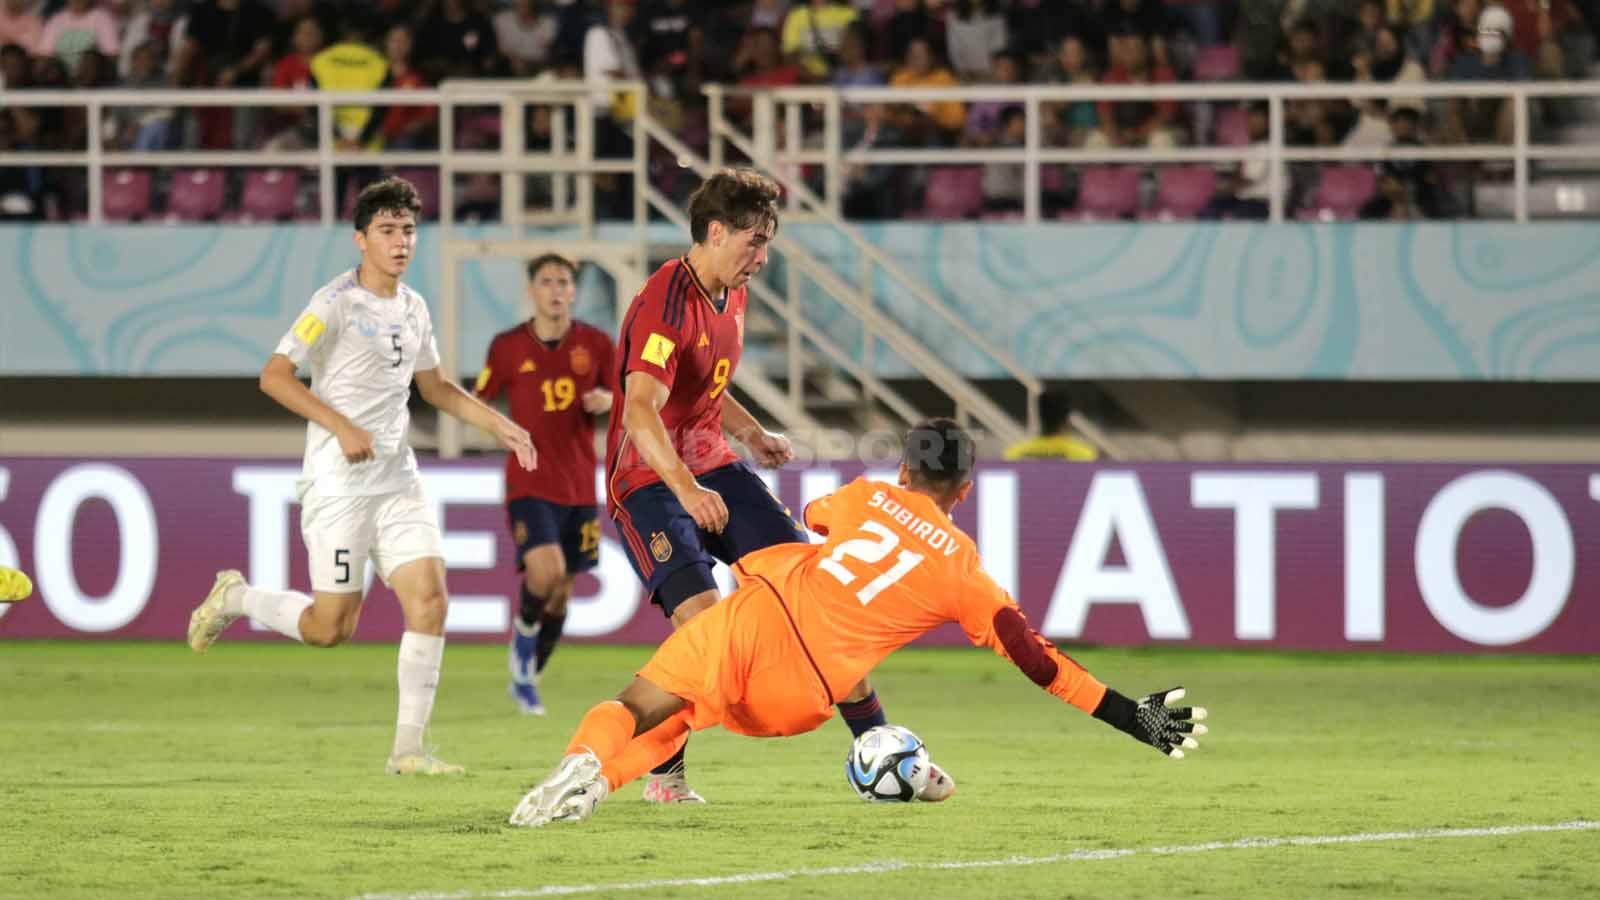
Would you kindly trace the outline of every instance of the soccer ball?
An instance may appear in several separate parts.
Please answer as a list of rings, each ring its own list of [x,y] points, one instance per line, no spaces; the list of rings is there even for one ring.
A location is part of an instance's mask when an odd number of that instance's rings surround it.
[[[855,739],[847,756],[845,769],[848,783],[865,801],[910,802],[926,787],[929,777],[929,759],[926,747],[914,733],[901,726],[885,725],[872,728]]]

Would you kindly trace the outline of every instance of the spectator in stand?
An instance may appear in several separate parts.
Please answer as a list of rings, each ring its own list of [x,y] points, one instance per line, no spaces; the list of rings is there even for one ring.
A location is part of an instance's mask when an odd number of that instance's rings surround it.
[[[845,163],[843,171],[845,185],[844,190],[843,210],[847,218],[865,220],[895,219],[900,213],[899,190],[908,170],[901,167]],[[844,143],[850,152],[906,145],[886,104],[870,104],[864,107],[860,126],[848,122]]]
[[[1329,147],[1339,145],[1355,122],[1355,111],[1346,100],[1320,99],[1294,99],[1285,101],[1285,143],[1294,146],[1312,146]],[[1294,64],[1293,73],[1296,82],[1309,85],[1322,85],[1328,83],[1322,61],[1306,60]]]
[[[1016,101],[983,100],[968,104],[963,134],[963,144],[973,147],[991,146],[999,139],[1002,128],[1002,116],[1006,109],[1015,106]],[[991,85],[1015,85],[1020,81],[1021,61],[1015,54],[1003,52],[994,57],[991,70],[984,82]]]
[[[1511,46],[1533,61],[1536,77],[1547,79],[1561,78],[1565,75],[1563,36],[1583,28],[1583,20],[1571,0],[1496,0],[1495,5],[1503,6],[1509,14],[1512,22],[1509,38]]]
[[[1433,0],[1387,0],[1386,17],[1390,24],[1404,32],[1406,48],[1411,55],[1420,60],[1426,60],[1433,47],[1436,35],[1436,10],[1444,5]]]
[[[644,36],[638,42],[641,69],[649,75],[659,75],[670,84],[675,73],[682,73],[695,83],[702,77],[705,22],[709,14],[703,5],[687,0],[653,0],[640,6],[635,33]]]
[[[20,47],[24,52],[30,55],[40,52],[39,45],[44,29],[44,23],[38,12],[36,0],[5,0],[0,7],[0,46],[13,45]]]
[[[379,87],[387,77],[387,61],[384,55],[368,43],[365,20],[353,11],[343,21],[340,41],[319,51],[311,58],[310,69],[317,88],[326,91],[370,91]],[[333,110],[335,140],[340,149],[351,150],[359,147],[359,140],[374,114],[370,106],[340,106]]]
[[[967,81],[977,81],[988,77],[992,71],[994,58],[1009,45],[1009,36],[1005,17],[1001,14],[997,0],[956,0],[947,12],[945,21],[946,37],[952,67],[957,76]]]
[[[1313,62],[1321,66],[1325,65],[1325,57],[1322,49],[1321,32],[1317,25],[1309,20],[1302,20],[1295,23],[1289,30],[1287,47],[1279,56],[1279,67],[1271,80],[1302,81],[1306,80],[1297,74],[1297,67],[1302,72],[1309,70],[1301,68]]]
[[[109,146],[137,151],[161,151],[169,148],[172,137],[172,126],[176,118],[176,111],[169,107],[123,107],[112,109],[110,113],[112,123],[107,138]],[[162,71],[157,39],[151,38],[134,48],[129,69],[123,80],[122,87],[131,90],[159,90],[170,86],[167,75]]]
[[[788,0],[755,0],[752,6],[748,23],[747,29],[768,28],[778,31],[782,29],[788,12],[789,6]]]
[[[1055,114],[1048,116],[1049,132],[1048,138],[1052,144],[1073,147],[1082,146],[1091,134],[1101,127],[1100,108],[1095,102],[1081,100],[1046,108]],[[1081,39],[1069,34],[1061,42],[1054,66],[1046,77],[1048,82],[1076,86],[1087,86],[1098,83],[1099,74],[1092,54]]]
[[[991,162],[983,164],[982,175],[983,210],[989,213],[1009,213],[1022,211],[1024,207],[1024,164]],[[992,143],[996,148],[1021,148],[1026,142],[1026,113],[1020,105],[1010,105],[1001,112],[999,129]]]
[[[1270,216],[1270,170],[1267,155],[1269,143],[1269,112],[1266,103],[1255,103],[1248,108],[1247,126],[1251,148],[1255,151],[1255,155],[1225,174],[1218,186],[1217,192],[1198,215],[1201,220],[1230,220],[1239,219],[1264,220]]]
[[[1101,102],[1098,109],[1100,126],[1086,137],[1085,145],[1092,148],[1121,147],[1171,148],[1179,144],[1182,125],[1178,103],[1169,99],[1152,102]],[[1148,41],[1141,33],[1124,33],[1111,35],[1108,45],[1114,55],[1102,81],[1105,85],[1151,85],[1175,83],[1177,78],[1169,67],[1150,61]]]
[[[158,67],[165,65],[169,57],[173,32],[180,15],[175,0],[145,0],[130,17],[122,36],[122,53],[119,62],[119,70],[126,80],[130,75],[133,64],[132,56],[138,48],[147,43],[152,45]]]
[[[783,87],[796,85],[802,82],[804,74],[798,66],[786,60],[781,52],[780,40],[777,32],[766,27],[748,30],[735,55],[734,67],[738,75],[737,84],[742,87]]]
[[[114,17],[106,10],[95,7],[92,0],[68,0],[67,6],[49,18],[31,52],[39,56],[53,56],[60,60],[66,71],[75,70],[80,56],[88,49],[94,48],[104,55],[115,57],[120,49],[120,40]]]
[[[1406,160],[1387,160],[1378,166],[1378,191],[1359,209],[1359,219],[1367,221],[1410,221],[1439,218],[1439,211],[1431,204],[1428,192],[1417,191],[1418,180],[1422,177],[1418,171],[1419,163]]]
[[[325,39],[321,23],[315,16],[307,15],[299,19],[292,32],[291,52],[279,59],[272,68],[271,88],[283,90],[309,90],[317,87],[311,65],[314,58],[324,47]],[[267,116],[267,138],[263,149],[282,151],[298,150],[316,146],[316,118],[313,110],[303,106],[275,107]]]
[[[881,70],[868,59],[869,36],[864,26],[858,22],[846,30],[841,38],[837,64],[832,72],[831,84],[836,87],[879,86],[885,84],[886,78]],[[852,112],[855,107],[847,107]]]
[[[257,0],[202,0],[190,10],[184,34],[185,39],[193,43],[214,85],[222,88],[259,86],[272,51],[271,37],[275,24],[273,14]]]
[[[1161,0],[1114,0],[1107,5],[1104,22],[1108,35],[1139,35],[1143,37],[1150,58],[1154,65],[1173,69],[1168,51],[1168,43],[1173,31],[1171,20]]]
[[[0,87],[13,90],[31,86],[29,53],[23,46],[12,43],[0,44]]]
[[[898,128],[912,144],[954,144],[965,123],[965,107],[961,101],[946,100],[897,106]],[[950,69],[938,65],[929,41],[924,38],[915,38],[908,45],[903,66],[894,73],[890,80],[890,87],[907,88],[931,88],[960,86]]]
[[[489,19],[470,6],[467,0],[440,0],[438,7],[422,21],[421,32],[425,37],[423,57],[438,78],[484,78],[502,74],[502,62],[494,28]]]
[[[1450,67],[1458,55],[1469,53],[1476,42],[1477,22],[1483,8],[1481,0],[1455,0],[1450,12],[1441,19],[1437,37],[1429,55],[1428,65],[1431,79],[1441,79],[1447,77]]]
[[[790,9],[783,23],[781,44],[783,53],[797,61],[803,68],[809,80],[827,82],[837,56],[844,33],[860,18],[857,11],[846,3],[835,0],[807,0],[806,4]]]
[[[1496,5],[1485,9],[1479,14],[1476,44],[1467,52],[1458,54],[1452,62],[1446,76],[1450,81],[1524,81],[1533,78],[1532,61],[1512,44],[1513,19],[1503,7]],[[1448,108],[1445,129],[1447,135],[1457,141],[1472,143],[1487,142],[1510,144],[1513,138],[1513,107],[1504,97],[1452,98]]]
[[[437,144],[434,129],[439,114],[434,106],[389,106],[376,109],[364,131],[362,145],[379,146],[400,151],[429,149]],[[427,79],[412,63],[414,40],[411,25],[395,24],[388,29],[384,42],[387,76],[379,88],[398,91],[421,90],[429,86]]]
[[[1188,33],[1197,46],[1208,47],[1226,43],[1222,14],[1218,0],[1166,0],[1166,7]]]
[[[631,93],[607,91],[603,85],[612,81],[641,79],[643,75],[629,31],[636,11],[632,0],[606,0],[606,22],[593,24],[587,32],[583,44],[582,66],[585,82],[597,88],[593,94],[597,154],[608,157],[630,156],[634,150],[631,132],[626,128],[637,113]],[[617,176],[608,174],[595,177],[602,206],[613,218],[632,216],[632,175]]]
[[[926,0],[895,0],[895,11],[882,26],[879,32],[877,58],[893,60],[904,60],[913,40],[921,39],[926,41],[931,49],[941,49],[944,45],[943,21],[931,13]]]
[[[1361,0],[1357,7],[1356,19],[1354,32],[1347,42],[1346,55],[1352,59],[1364,55],[1369,58],[1374,54],[1379,34],[1389,28],[1381,0]]]
[[[107,56],[92,48],[87,48],[79,56],[77,65],[73,72],[72,87],[76,89],[93,90],[112,86],[117,80],[114,63]]]
[[[498,12],[492,20],[497,44],[508,60],[511,74],[516,77],[526,78],[536,76],[552,62],[552,51],[558,28],[558,17],[549,11],[541,10],[537,0],[513,0],[511,7]]]

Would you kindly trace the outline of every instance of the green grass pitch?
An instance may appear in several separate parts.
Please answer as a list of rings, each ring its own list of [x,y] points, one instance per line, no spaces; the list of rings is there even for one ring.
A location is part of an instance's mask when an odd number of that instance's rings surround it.
[[[1184,650],[1081,650],[1079,661],[1127,694],[1185,684],[1192,701],[1210,707],[1212,733],[1188,760],[1169,761],[1040,692],[1002,661],[978,650],[912,650],[892,657],[874,677],[891,720],[915,729],[960,786],[947,804],[869,805],[855,799],[841,775],[848,733],[837,718],[814,734],[779,742],[702,732],[689,744],[692,781],[711,801],[706,807],[650,808],[633,784],[610,798],[589,823],[523,831],[504,824],[521,792],[550,769],[586,707],[618,691],[649,648],[562,646],[544,682],[549,717],[520,717],[506,694],[503,647],[458,644],[448,648],[432,737],[442,757],[470,767],[464,780],[408,780],[381,774],[394,722],[394,646],[366,644],[327,651],[223,641],[203,658],[173,644],[0,643],[0,811],[0,897],[190,898],[411,896],[508,897],[549,895],[568,887],[586,896],[1104,898],[1127,897],[1600,897],[1600,830],[1576,830],[1302,846],[1280,844],[944,869],[932,864],[1059,856],[1079,850],[1138,850],[1265,838],[1549,824],[1600,820],[1600,670],[1593,659],[1324,656]],[[782,872],[769,880],[663,885],[661,881]],[[858,867],[851,874],[817,874],[827,867]]]

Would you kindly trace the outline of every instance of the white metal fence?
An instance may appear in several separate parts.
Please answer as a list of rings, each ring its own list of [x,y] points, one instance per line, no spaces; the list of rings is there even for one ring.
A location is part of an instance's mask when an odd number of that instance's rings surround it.
[[[836,215],[842,212],[846,165],[913,166],[1006,163],[1024,167],[1023,220],[1036,223],[1041,217],[1041,166],[1053,165],[1269,162],[1271,219],[1283,220],[1287,163],[1373,161],[1385,159],[1510,162],[1515,220],[1528,220],[1530,165],[1538,161],[1593,162],[1600,168],[1600,146],[1532,143],[1530,103],[1541,98],[1600,99],[1600,81],[1573,82],[1327,84],[1225,84],[1133,86],[1003,86],[940,88],[794,88],[746,91],[708,87],[713,122],[725,116],[726,105],[736,98],[751,103],[751,138],[759,155],[783,166],[821,166],[823,199]],[[77,168],[88,172],[89,222],[103,222],[102,179],[105,169],[124,167],[310,167],[319,173],[320,221],[331,224],[337,216],[336,171],[340,166],[438,166],[444,219],[454,207],[454,174],[571,174],[554,180],[551,209],[527,210],[520,177],[501,181],[502,221],[514,225],[556,220],[587,227],[593,220],[593,176],[613,173],[649,174],[637,134],[632,158],[605,159],[596,157],[596,86],[580,83],[479,82],[447,83],[441,89],[358,93],[278,90],[0,91],[0,107],[76,107],[86,110],[87,148],[73,151],[5,153],[0,166]],[[1512,143],[1411,147],[1294,147],[1285,144],[1285,103],[1294,100],[1450,99],[1503,97],[1512,103],[1514,130]],[[1263,147],[1190,146],[1167,149],[1085,149],[1046,145],[1044,119],[1050,106],[1075,102],[1160,100],[1189,103],[1264,102],[1269,110],[1269,139]],[[106,111],[131,107],[301,107],[315,110],[317,145],[305,151],[252,150],[135,152],[108,149],[102,137]],[[1026,137],[1023,146],[1011,148],[847,148],[842,124],[849,110],[871,104],[919,104],[941,101],[1015,103],[1025,111]],[[439,114],[439,149],[428,151],[340,150],[334,127],[335,108],[345,106],[437,107]],[[486,107],[499,111],[499,150],[454,150],[461,110]],[[549,150],[529,152],[523,141],[527,110],[542,105],[573,110],[571,128],[566,115],[553,116]],[[722,135],[713,129],[709,158],[713,166],[732,156]],[[617,83],[613,90],[642,91],[638,83]]]

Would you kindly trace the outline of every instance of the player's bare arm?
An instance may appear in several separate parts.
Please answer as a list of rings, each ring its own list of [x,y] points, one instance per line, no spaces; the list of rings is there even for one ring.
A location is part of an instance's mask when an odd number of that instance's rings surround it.
[[[524,469],[531,470],[536,466],[536,455],[528,432],[497,411],[482,402],[436,369],[417,370],[414,376],[423,399],[439,410],[465,423],[479,428],[495,437],[502,447],[515,454]]]
[[[596,416],[603,415],[611,411],[614,399],[611,391],[603,387],[594,387],[582,395],[582,402],[585,413]]]
[[[786,464],[794,458],[791,443],[785,435],[766,430],[745,407],[728,392],[722,394],[722,420],[726,432],[751,450],[759,464],[767,468],[776,468]]]
[[[297,376],[295,363],[285,355],[275,353],[263,368],[258,383],[261,391],[295,414],[321,426],[336,437],[345,458],[351,464],[373,459],[375,455],[373,438],[370,434],[316,396]]]
[[[674,448],[660,413],[670,394],[667,386],[647,372],[631,372],[626,377],[623,417],[623,427],[643,460],[661,479],[699,527],[719,534],[727,524],[728,512],[725,502],[719,494],[700,485]]]

